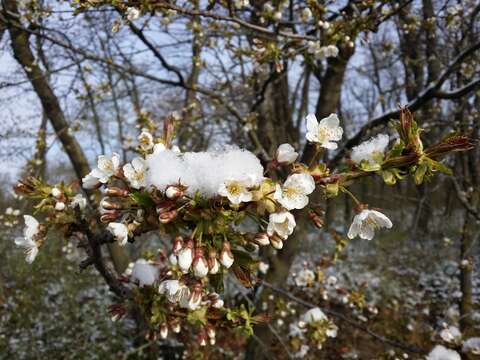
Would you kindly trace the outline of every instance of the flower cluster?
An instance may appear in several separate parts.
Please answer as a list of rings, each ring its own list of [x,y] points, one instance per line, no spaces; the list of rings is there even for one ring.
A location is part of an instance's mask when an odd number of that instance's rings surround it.
[[[200,152],[182,152],[172,144],[175,116],[165,120],[164,135],[158,138],[145,128],[138,138],[137,157],[122,165],[118,154],[99,156],[96,167],[82,179],[83,189],[101,194],[98,216],[107,235],[103,243],[114,241],[123,246],[138,239],[138,235],[153,231],[171,240],[171,249],[161,249],[160,260],[149,257],[136,261],[128,278],[137,295],[133,298],[149,317],[149,321],[163,339],[183,326],[197,328],[200,344],[215,343],[215,327],[227,325],[239,327],[251,335],[253,324],[261,319],[250,308],[225,308],[221,298],[226,274],[232,274],[246,287],[251,287],[256,280],[254,276],[268,271],[268,264],[261,262],[259,248],[271,246],[273,251],[281,250],[286,242],[294,233],[299,217],[306,215],[318,229],[323,225],[323,214],[312,195],[325,198],[344,193],[352,197],[357,211],[347,235],[351,239],[358,237],[371,240],[379,228],[392,228],[392,222],[383,213],[360,202],[346,187],[358,177],[379,174],[388,184],[412,174],[415,178],[421,170],[425,176],[442,166],[432,158],[450,151],[467,148],[470,143],[459,135],[424,150],[413,118],[404,115],[398,127],[401,140],[388,150],[389,137],[382,134],[354,148],[346,172],[332,172],[325,163],[317,162],[323,151],[336,149],[344,133],[336,113],[318,121],[314,114],[306,116],[306,138],[315,152],[308,165],[299,161],[299,154],[291,144],[281,144],[270,162],[264,165],[252,152],[237,148]],[[46,214],[44,225],[29,215],[24,216],[26,225],[24,236],[15,243],[25,249],[29,264],[34,261],[50,227],[56,226],[69,234],[76,232],[84,233],[79,238],[91,236],[82,218],[87,211],[87,198],[76,192],[73,185],[59,184],[52,186],[30,178],[17,185],[16,191],[39,201],[36,208]],[[314,308],[305,314],[298,325],[300,333],[309,332],[319,348],[328,337],[336,337],[337,329],[319,308]],[[315,280],[315,274],[306,268],[296,276],[295,283],[300,287],[310,287]],[[123,306],[114,306],[112,312],[116,319],[126,314]],[[338,236],[338,249],[344,249],[346,242]],[[362,303],[364,298],[352,296],[351,303]]]

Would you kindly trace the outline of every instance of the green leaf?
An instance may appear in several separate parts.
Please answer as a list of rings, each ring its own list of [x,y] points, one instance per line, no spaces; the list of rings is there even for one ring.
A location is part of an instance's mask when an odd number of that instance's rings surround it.
[[[135,202],[141,206],[146,208],[150,208],[155,206],[154,202],[148,193],[144,192],[135,192],[131,194],[130,195],[130,196]]]
[[[338,183],[330,183],[332,184],[327,184],[325,187],[326,192],[326,196],[329,198],[338,196],[339,188],[339,187]]]
[[[428,169],[428,165],[425,163],[421,163],[416,169],[414,173],[414,180],[416,185],[418,185],[422,184],[423,181],[426,173]]]
[[[397,181],[396,177],[393,171],[389,170],[384,170],[383,172],[382,170],[382,175],[384,182],[388,185],[394,185]]]

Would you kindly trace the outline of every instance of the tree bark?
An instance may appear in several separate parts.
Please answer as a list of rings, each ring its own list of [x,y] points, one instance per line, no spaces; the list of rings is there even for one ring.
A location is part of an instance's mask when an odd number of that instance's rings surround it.
[[[91,171],[86,157],[78,142],[68,131],[69,127],[59,103],[58,99],[54,93],[48,81],[47,77],[38,65],[30,47],[29,34],[18,20],[19,16],[18,6],[16,0],[3,0],[3,15],[8,22],[6,26],[9,32],[11,40],[11,45],[15,59],[23,68],[28,78],[42,105],[43,110],[53,127],[57,136],[61,142],[79,180]],[[122,273],[128,265],[129,261],[127,256],[123,249],[116,242],[108,245],[111,257],[117,272]]]

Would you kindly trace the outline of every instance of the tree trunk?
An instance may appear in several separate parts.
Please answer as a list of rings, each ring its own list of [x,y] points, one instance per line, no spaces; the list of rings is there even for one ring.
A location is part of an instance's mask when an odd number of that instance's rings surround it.
[[[38,65],[30,47],[29,38],[29,32],[23,28],[22,24],[17,20],[18,10],[16,0],[3,0],[3,4],[4,10],[3,14],[8,21],[6,25],[10,34],[12,50],[15,58],[24,70],[28,78],[42,105],[44,113],[48,118],[54,129],[57,136],[61,142],[79,180],[91,171],[86,157],[79,144],[73,136],[68,132],[69,126],[58,100],[51,87],[46,76]],[[109,247],[110,254],[117,272],[122,273],[128,265],[129,261],[127,256],[123,249],[116,243],[111,243]]]

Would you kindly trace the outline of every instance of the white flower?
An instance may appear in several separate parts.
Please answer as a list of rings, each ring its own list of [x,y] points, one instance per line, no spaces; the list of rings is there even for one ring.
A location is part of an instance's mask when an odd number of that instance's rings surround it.
[[[55,187],[51,189],[51,195],[56,198],[58,198],[62,195],[62,191],[59,189]]]
[[[310,347],[308,345],[304,344],[302,344],[298,352],[297,352],[293,355],[295,359],[296,358],[301,358],[301,359],[305,357],[310,349]]]
[[[235,0],[234,3],[235,8],[237,9],[241,9],[250,5],[249,0]]]
[[[98,156],[97,168],[91,171],[89,175],[86,176],[86,178],[90,175],[98,179],[99,182],[103,183],[107,183],[110,177],[114,175],[118,172],[120,163],[120,159],[118,154],[114,153],[110,158],[104,155]]]
[[[92,189],[96,187],[99,183],[99,179],[89,173],[84,177],[82,179],[82,185],[84,189]]]
[[[269,223],[267,228],[267,232],[271,237],[275,233],[283,239],[285,239],[292,234],[296,224],[294,216],[290,213],[285,211],[284,212],[274,213],[270,214],[269,219]]]
[[[119,241],[119,244],[123,246],[124,245],[125,245],[128,240],[128,230],[127,226],[122,223],[112,222],[108,224],[107,228],[112,234],[117,241]]]
[[[313,283],[315,279],[315,275],[314,272],[308,269],[303,269],[303,270],[299,272],[295,278],[295,284],[300,287],[304,287],[309,285]]]
[[[353,221],[348,232],[348,236],[351,240],[357,236],[360,236],[360,238],[369,240],[373,239],[376,229],[383,228],[383,227],[389,229],[392,227],[392,223],[389,218],[380,212],[375,210],[371,210],[365,209],[355,216]]]
[[[131,278],[139,282],[139,286],[142,287],[145,285],[149,286],[153,284],[157,278],[159,273],[159,269],[148,262],[144,259],[140,259],[135,262],[132,271]]]
[[[266,274],[269,268],[269,264],[264,262],[260,262],[258,265],[258,271],[264,274]]]
[[[149,150],[153,148],[154,146],[153,137],[151,133],[145,130],[144,129],[138,137],[138,140],[140,144],[140,147],[144,150]]]
[[[56,202],[55,206],[55,210],[59,211],[63,211],[65,208],[65,203],[63,202]]]
[[[301,11],[300,17],[301,21],[305,23],[309,21],[312,17],[312,11],[307,7]]]
[[[376,164],[380,164],[383,160],[384,156],[384,152],[389,143],[389,139],[388,135],[384,134],[380,134],[368,140],[353,148],[351,155],[351,160],[357,164],[359,164],[363,161],[366,161],[372,165]]]
[[[240,180],[231,179],[227,180],[222,184],[221,183],[220,188],[217,193],[222,196],[227,197],[229,201],[233,204],[237,205],[243,202],[248,202],[252,200],[252,193],[248,190],[253,184],[249,177],[246,177]]]
[[[339,53],[339,49],[334,45],[329,45],[327,46],[322,48],[323,51],[326,58],[331,57],[337,57]]]
[[[297,322],[295,322],[290,324],[289,327],[289,334],[287,334],[291,337],[298,337],[303,339],[304,337],[304,333],[307,332],[306,326],[305,322],[301,321]]]
[[[189,298],[190,292],[187,286],[181,283],[177,280],[164,280],[159,286],[159,290],[160,294],[164,294],[170,302],[175,303],[179,302],[183,298]]]
[[[274,7],[268,2],[266,2],[263,6],[263,10],[268,13],[272,12],[274,11]]]
[[[314,322],[328,320],[327,316],[324,313],[320,308],[316,307],[309,310],[303,315],[302,320],[307,323],[312,323]]]
[[[9,207],[8,207],[5,212],[6,215],[12,215],[13,213],[13,208]]]
[[[140,11],[137,9],[133,7],[128,7],[126,13],[127,19],[132,22],[140,17]]]
[[[427,360],[461,360],[460,356],[456,351],[448,349],[441,345],[436,345],[433,349],[428,355],[426,359]]]
[[[340,140],[343,134],[343,129],[339,125],[339,120],[337,114],[332,114],[318,122],[314,114],[310,114],[306,116],[307,122],[307,132],[306,136],[307,140],[311,142],[315,142],[319,143],[323,147],[329,149],[336,149],[338,145],[334,142]]]
[[[332,275],[328,277],[326,281],[328,286],[332,286],[336,285],[336,284],[338,280],[335,276]]]
[[[38,253],[38,246],[35,240],[40,231],[40,226],[37,220],[33,217],[29,215],[24,215],[25,225],[24,232],[24,236],[19,238],[15,239],[15,244],[25,249],[26,258],[26,262],[30,264],[34,261]]]
[[[287,143],[284,143],[279,146],[276,153],[276,160],[281,164],[290,164],[294,162],[297,158],[298,154],[293,147],[293,146]]]
[[[133,159],[131,164],[124,165],[123,170],[125,176],[133,188],[138,189],[146,185],[146,176],[147,166],[145,162],[142,158],[138,157]]]
[[[20,211],[19,209],[15,209],[14,211],[13,209],[12,215],[16,217],[20,215]]]
[[[87,199],[81,194],[76,194],[73,198],[70,205],[74,209],[77,205],[81,210],[85,209],[85,208],[87,204]]]
[[[474,355],[480,355],[480,337],[474,337],[467,339],[463,344],[462,348],[462,352],[466,353],[470,353]]]
[[[274,197],[280,204],[288,210],[304,208],[309,202],[307,195],[311,194],[315,188],[315,183],[313,177],[307,173],[301,173],[299,174],[294,174],[289,176],[283,185],[284,186],[277,185]]]
[[[440,333],[440,337],[446,342],[457,342],[461,339],[462,335],[460,331],[457,327],[453,326],[449,326],[448,328],[443,329]]]

